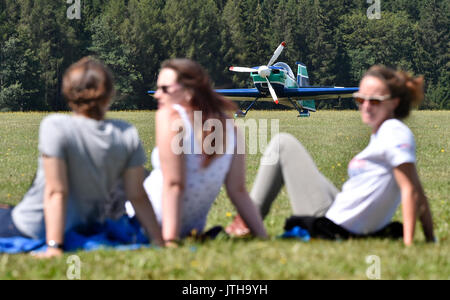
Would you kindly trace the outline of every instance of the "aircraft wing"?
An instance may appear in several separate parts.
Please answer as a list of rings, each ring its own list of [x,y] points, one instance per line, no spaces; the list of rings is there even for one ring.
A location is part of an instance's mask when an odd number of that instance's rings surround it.
[[[242,98],[255,98],[262,95],[261,94],[256,88],[246,89],[248,88],[244,88],[242,89],[215,89],[215,93],[216,92],[228,98],[237,98],[235,99]],[[148,94],[153,95],[157,92],[155,91],[152,90],[148,91]]]
[[[228,98],[244,98],[248,97],[255,98],[261,96],[261,93],[256,88],[252,88],[248,89],[249,88],[245,88],[241,89],[217,89],[214,91]]]
[[[312,99],[316,100],[327,99],[332,99],[340,97],[345,98],[351,98],[353,93],[358,91],[358,87],[352,87],[348,88],[344,87],[302,87],[300,88],[284,88],[284,97],[296,99]]]
[[[285,99],[291,98],[296,100],[307,99],[311,100],[312,99],[316,100],[327,99],[335,99],[339,97],[346,98],[351,98],[354,92],[358,91],[358,87],[349,87],[351,88],[343,87],[303,87],[299,88],[284,88],[283,92],[277,91],[277,94],[280,100]],[[261,100],[265,100],[272,101],[270,94],[262,94],[255,88],[246,88],[242,89],[215,89],[216,92],[223,95],[228,98],[232,99],[253,98],[259,97]]]
[[[288,98],[295,100],[315,100],[343,98],[351,98],[353,93],[358,91],[358,87],[318,87],[310,86],[312,87],[290,88],[284,88],[283,92],[277,91],[277,94],[280,100],[284,100],[288,103]],[[247,98],[258,98],[263,101],[273,101],[270,94],[262,94],[257,88],[244,88],[240,89],[215,89],[216,92],[232,100],[237,100]],[[156,91],[148,91],[149,94],[154,94]]]

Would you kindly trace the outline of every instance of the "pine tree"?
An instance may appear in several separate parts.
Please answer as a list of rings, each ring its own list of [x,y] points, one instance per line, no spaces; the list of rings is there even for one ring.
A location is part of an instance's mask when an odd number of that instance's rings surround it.
[[[285,41],[287,45],[284,51],[283,56],[286,63],[291,64],[305,59],[306,55],[302,57],[301,53],[306,53],[305,50],[306,47],[305,42],[305,35],[303,34],[302,23],[303,16],[301,16],[301,8],[300,10],[298,1],[292,0],[284,0],[279,2],[275,10],[271,19],[270,30],[272,49],[281,42]]]
[[[449,1],[425,0],[420,13],[418,41],[416,48],[416,61],[418,72],[425,75],[425,79],[427,84],[427,91],[423,107],[427,108],[450,109],[450,53],[448,49],[450,48],[450,6]]]
[[[406,13],[402,12],[395,13],[383,12],[381,20],[369,20],[365,14],[357,12],[347,17],[341,25],[345,48],[350,60],[351,72],[351,79],[356,82],[360,79],[364,72],[371,66],[375,64],[381,64],[409,71],[413,71],[413,49],[415,33],[417,29],[417,25],[409,19]]]
[[[349,61],[344,47],[342,35],[339,25],[343,22],[343,18],[348,15],[357,8],[357,2],[352,0],[338,0],[336,1],[320,1],[321,11],[325,19],[324,21],[324,25],[328,33],[328,41],[334,50],[332,60],[333,60],[333,64],[329,66],[329,70],[334,76],[330,83],[337,86],[347,86],[357,84],[357,82],[352,82],[348,81],[350,69]]]
[[[165,26],[165,30],[166,37],[164,45],[165,49],[170,53],[170,57],[186,57],[198,61],[202,66],[206,68],[214,79],[219,76],[223,65],[221,50],[221,37],[220,33],[222,29],[220,18],[220,14],[215,2],[211,0],[200,1],[190,0],[168,0],[164,9]]]
[[[32,50],[39,63],[38,71],[42,87],[40,88],[45,105],[52,109],[56,110],[67,109],[67,105],[60,94],[62,75],[68,64],[66,56],[71,53],[70,49],[75,48],[76,43],[75,36],[67,18],[66,12],[67,8],[65,3],[48,0],[20,0],[21,15],[20,16],[19,26],[24,37],[29,37],[31,45],[30,49]]]
[[[133,83],[133,88],[134,102],[139,109],[148,108],[156,108],[156,103],[151,101],[146,91],[154,88],[161,62],[167,58],[167,54],[162,44],[163,39],[165,38],[164,27],[164,21],[160,18],[163,10],[165,1],[157,0],[146,0],[142,1],[136,0],[130,0],[128,6],[129,22],[124,23],[121,29],[122,43],[127,46],[129,57],[129,61],[137,75]]]
[[[116,97],[112,107],[115,108],[138,108],[129,101],[128,97],[133,94],[133,82],[138,76],[130,61],[130,51],[128,51],[127,44],[123,43],[121,32],[121,26],[127,27],[129,21],[127,17],[127,8],[123,0],[111,0],[101,15],[94,19],[89,29],[92,33],[92,43],[88,50],[112,69],[115,79]]]
[[[450,70],[450,54],[449,50],[450,42],[450,5],[447,1],[427,0],[423,2],[423,7],[420,13],[421,17],[418,23],[418,28],[417,41],[415,44],[415,56],[414,58],[416,71],[420,74],[424,74],[428,84],[438,85],[439,78],[444,77],[448,78]]]

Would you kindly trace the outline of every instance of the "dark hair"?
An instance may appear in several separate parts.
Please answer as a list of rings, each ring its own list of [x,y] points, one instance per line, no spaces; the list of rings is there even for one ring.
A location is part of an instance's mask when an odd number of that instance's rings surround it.
[[[407,117],[413,107],[417,107],[422,101],[424,97],[424,80],[423,76],[414,77],[403,71],[399,71],[383,66],[376,65],[372,67],[365,73],[363,77],[370,76],[378,78],[385,83],[389,90],[392,98],[399,98],[400,101],[394,112],[395,118],[402,119]]]
[[[85,57],[73,64],[67,69],[63,77],[62,91],[70,107],[75,111],[97,120],[103,119],[104,115],[101,106],[114,95],[114,86],[112,73],[104,64],[90,57]]]
[[[202,111],[202,125],[209,119],[214,118],[218,119],[222,122],[224,131],[224,139],[225,141],[226,119],[232,118],[226,113],[230,111],[236,111],[237,107],[233,102],[225,98],[213,90],[211,80],[206,70],[198,63],[189,59],[171,59],[163,62],[161,68],[164,69],[173,69],[177,74],[177,82],[187,89],[192,91],[193,96],[190,102],[190,104],[194,111]],[[206,166],[211,162],[215,155],[216,154],[206,155],[206,159],[204,162],[204,166]],[[214,130],[212,128],[210,132],[202,131],[202,140]]]

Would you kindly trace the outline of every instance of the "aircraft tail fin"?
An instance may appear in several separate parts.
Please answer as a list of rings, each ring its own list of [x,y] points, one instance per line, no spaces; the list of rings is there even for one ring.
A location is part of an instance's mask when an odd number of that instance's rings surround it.
[[[300,62],[296,62],[296,63],[298,66],[297,79],[297,83],[299,87],[305,87],[310,85],[309,82],[309,78],[306,65]]]
[[[305,87],[310,86],[309,82],[309,78],[306,65],[300,62],[295,62],[298,66],[297,77],[297,83],[299,87]],[[315,112],[316,111],[315,102],[314,100],[297,100],[297,105],[301,108],[300,117],[309,117],[311,111]]]

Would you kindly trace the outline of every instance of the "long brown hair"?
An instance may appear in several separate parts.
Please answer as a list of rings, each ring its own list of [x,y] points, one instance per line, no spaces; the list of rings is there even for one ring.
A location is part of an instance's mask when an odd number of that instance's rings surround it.
[[[424,97],[424,80],[423,76],[414,77],[411,75],[403,71],[398,71],[381,65],[377,65],[372,67],[365,73],[363,77],[370,76],[378,78],[385,83],[390,91],[391,97],[400,99],[399,105],[395,108],[394,114],[395,118],[402,119],[407,117],[413,107],[417,107],[422,101]]]
[[[177,74],[177,82],[187,89],[191,91],[193,96],[190,102],[190,104],[193,110],[202,112],[202,125],[204,125],[207,120],[212,118],[219,119],[222,123],[224,140],[222,145],[225,145],[226,129],[226,120],[231,118],[227,112],[236,111],[237,107],[233,102],[216,93],[213,89],[210,77],[205,69],[198,63],[189,59],[171,59],[163,62],[161,68],[164,69],[173,69]],[[202,142],[202,152],[206,157],[203,163],[203,166],[207,166],[218,153],[209,154],[205,154]],[[211,133],[215,130],[214,126],[210,131],[202,131],[202,141]]]
[[[67,69],[63,77],[62,92],[72,110],[97,120],[104,119],[104,113],[101,107],[106,101],[110,100],[114,93],[114,86],[112,73],[104,64],[90,57],[85,57],[73,64]]]

